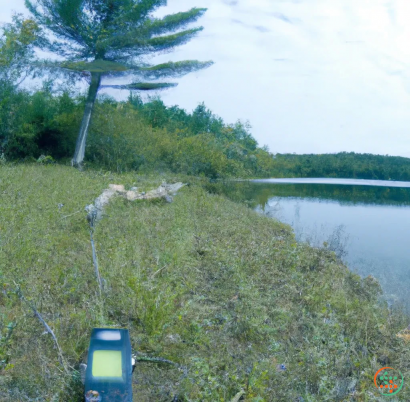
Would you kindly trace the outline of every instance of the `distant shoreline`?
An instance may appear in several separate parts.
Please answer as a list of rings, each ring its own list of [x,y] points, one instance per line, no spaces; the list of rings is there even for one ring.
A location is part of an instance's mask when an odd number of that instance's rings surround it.
[[[269,179],[254,179],[248,180],[252,182],[272,183],[309,184],[323,184],[346,185],[358,185],[371,186],[394,187],[410,187],[410,182],[403,181],[383,180],[354,179],[327,178],[271,178]]]

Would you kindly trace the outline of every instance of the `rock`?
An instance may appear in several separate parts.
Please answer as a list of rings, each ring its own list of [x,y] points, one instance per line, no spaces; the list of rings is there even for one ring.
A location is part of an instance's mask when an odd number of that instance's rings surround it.
[[[136,187],[132,187],[131,186],[130,191],[136,191],[139,189]]]
[[[171,203],[172,203],[173,199],[170,195],[166,195],[164,198],[166,202]]]

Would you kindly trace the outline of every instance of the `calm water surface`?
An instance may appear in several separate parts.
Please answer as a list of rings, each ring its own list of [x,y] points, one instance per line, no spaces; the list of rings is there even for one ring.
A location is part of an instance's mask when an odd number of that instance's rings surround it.
[[[378,278],[384,290],[389,303],[404,302],[410,309],[410,182],[337,179],[266,179],[250,181],[210,185],[211,190],[221,193],[237,201],[244,201],[258,212],[292,225],[298,241],[306,241],[319,248],[326,241],[352,270],[363,276],[372,275]]]

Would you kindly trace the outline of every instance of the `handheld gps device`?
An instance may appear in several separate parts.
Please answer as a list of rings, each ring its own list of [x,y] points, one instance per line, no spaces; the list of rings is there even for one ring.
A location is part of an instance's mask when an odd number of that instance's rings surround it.
[[[132,374],[135,367],[135,362],[132,357],[132,353],[129,333],[128,329],[98,328],[92,330],[88,354],[87,367],[85,371],[85,397],[87,402],[132,402]]]

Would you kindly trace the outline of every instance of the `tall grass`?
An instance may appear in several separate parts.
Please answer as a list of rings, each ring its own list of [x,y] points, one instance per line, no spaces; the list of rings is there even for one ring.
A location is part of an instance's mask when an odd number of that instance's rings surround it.
[[[377,390],[372,383],[373,375],[383,362],[401,370],[406,379],[410,373],[409,348],[395,333],[408,325],[405,317],[379,300],[380,286],[373,278],[361,278],[348,270],[332,251],[297,243],[290,227],[254,212],[221,196],[207,193],[201,186],[201,180],[190,178],[192,185],[182,189],[171,204],[154,201],[130,202],[119,197],[112,200],[94,233],[101,274],[107,284],[101,299],[93,269],[85,208],[111,183],[138,186],[143,192],[158,186],[164,178],[169,181],[188,180],[186,175],[144,175],[133,172],[119,174],[101,170],[78,171],[62,165],[4,165],[0,166],[0,272],[3,291],[0,295],[0,330],[1,399],[7,401],[82,401],[78,367],[85,358],[91,329],[96,326],[119,326],[129,328],[134,349],[141,355],[166,358],[186,368],[163,364],[139,363],[134,374],[134,400],[145,401],[216,401],[229,401],[243,388],[246,401],[323,401],[380,401]],[[61,367],[53,341],[40,322],[14,292],[16,285],[43,316],[55,333],[70,368],[68,376]],[[410,390],[404,387],[396,400],[410,400]],[[287,370],[277,370],[277,364],[284,364]]]

